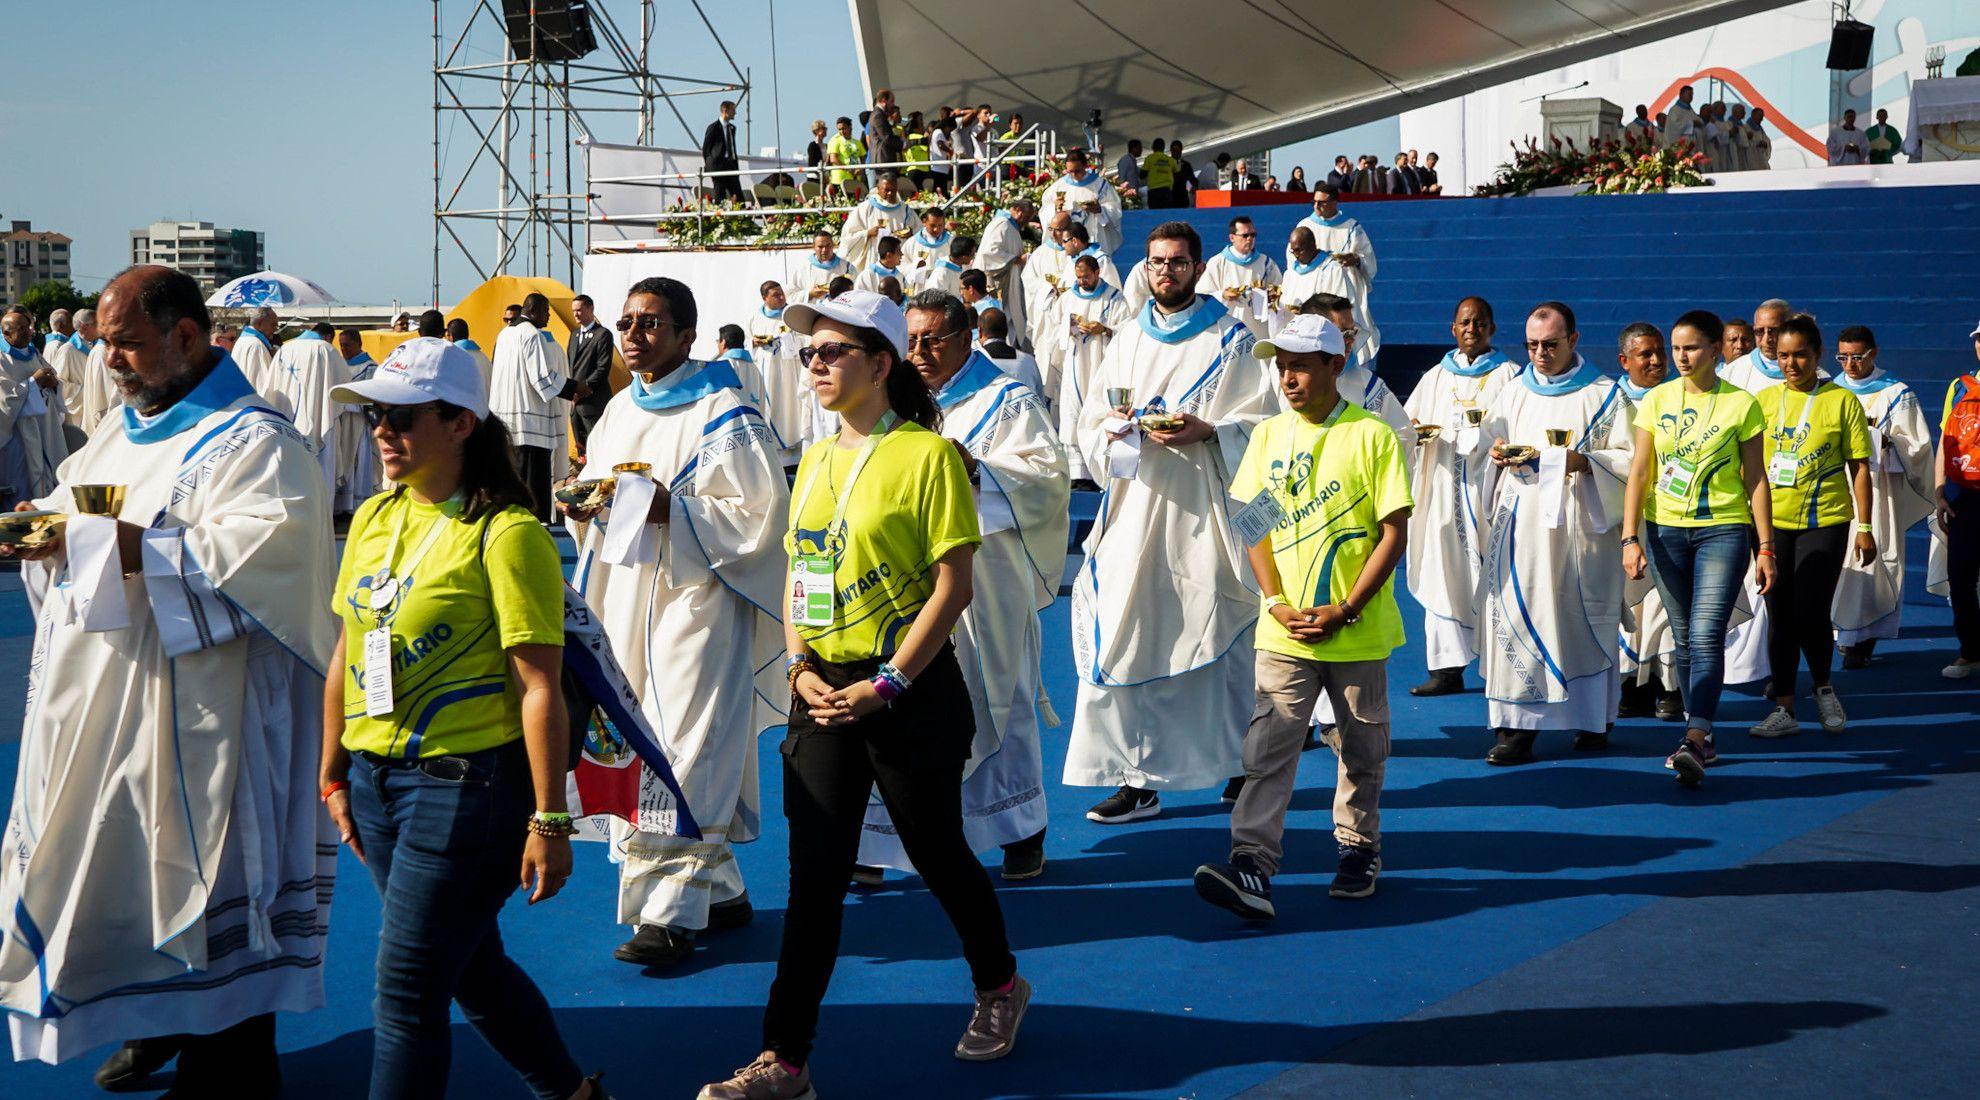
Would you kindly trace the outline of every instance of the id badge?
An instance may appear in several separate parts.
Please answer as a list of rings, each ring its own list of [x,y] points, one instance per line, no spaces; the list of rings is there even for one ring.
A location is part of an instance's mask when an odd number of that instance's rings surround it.
[[[828,627],[833,624],[835,613],[835,588],[833,562],[827,555],[800,555],[794,560],[790,587],[791,619],[797,626]]]
[[[1287,514],[1268,487],[1262,491],[1232,517],[1232,525],[1246,546],[1256,546],[1263,540],[1286,518]]]
[[[1689,500],[1692,495],[1697,475],[1697,465],[1674,456],[1665,463],[1659,478],[1658,491],[1676,500]]]
[[[1792,452],[1776,452],[1769,461],[1769,484],[1774,487],[1791,488],[1795,485],[1799,462],[1798,455]]]
[[[366,631],[363,638],[364,697],[367,716],[375,718],[389,717],[393,712],[395,707],[392,677],[391,634],[389,626],[379,626]]]

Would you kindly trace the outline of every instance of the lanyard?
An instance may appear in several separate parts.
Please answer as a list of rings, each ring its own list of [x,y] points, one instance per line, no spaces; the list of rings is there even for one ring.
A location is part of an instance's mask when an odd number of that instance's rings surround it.
[[[1809,391],[1801,409],[1800,416],[1794,428],[1786,438],[1792,443],[1801,437],[1801,433],[1808,423],[1816,395],[1814,391]],[[1792,387],[1783,384],[1781,395],[1777,404],[1777,422],[1785,424],[1785,405],[1787,393]],[[1799,447],[1798,443],[1792,447],[1781,447],[1777,446],[1777,450],[1785,450],[1791,453],[1798,453]]]
[[[831,538],[831,532],[842,528],[850,501],[853,487],[880,441],[893,428],[896,418],[890,410],[881,417],[874,431],[861,447],[848,474],[846,486],[836,490],[836,507],[831,525],[827,529],[826,538]],[[831,461],[829,454],[813,468],[799,497],[792,516],[801,517],[821,472]]]
[[[390,609],[404,589],[395,563],[398,551],[402,544],[407,508],[396,519],[384,562],[373,578],[371,603],[374,614],[381,617]],[[437,541],[449,517],[443,513],[434,519],[421,541],[403,567],[404,577],[408,579],[427,553]]]
[[[1673,431],[1672,454],[1673,458],[1682,458],[1683,443],[1687,421],[1687,416],[1692,410],[1687,396],[1680,387],[1681,401],[1681,414],[1677,425]],[[1712,422],[1720,392],[1716,381],[1701,419],[1709,426]]]
[[[1342,414],[1348,402],[1345,396],[1337,394],[1336,405],[1319,425],[1317,437],[1304,448],[1298,445],[1297,438],[1300,425],[1304,420],[1289,425],[1289,447],[1285,466],[1289,481],[1294,469],[1294,459],[1301,453],[1311,453],[1313,461],[1307,477],[1308,495],[1315,496],[1313,490],[1318,481],[1320,462],[1330,430]],[[1299,509],[1289,492],[1287,498],[1293,520],[1294,542],[1298,539]]]

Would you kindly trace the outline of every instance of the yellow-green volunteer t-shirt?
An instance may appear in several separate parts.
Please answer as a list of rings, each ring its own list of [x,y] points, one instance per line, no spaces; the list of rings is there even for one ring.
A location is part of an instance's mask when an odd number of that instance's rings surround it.
[[[1765,432],[1765,419],[1753,395],[1721,378],[1709,393],[1689,393],[1682,378],[1675,378],[1652,389],[1638,406],[1634,426],[1651,433],[1656,448],[1649,486],[1645,489],[1644,515],[1661,526],[1694,527],[1749,524],[1753,518],[1742,475],[1740,444]],[[1686,500],[1676,500],[1659,488],[1662,470],[1674,455],[1697,466],[1693,482]]]
[[[1178,166],[1177,162],[1166,153],[1152,152],[1145,157],[1141,166],[1145,182],[1150,190],[1164,190],[1172,187]]]
[[[834,561],[835,612],[832,626],[798,626],[798,632],[821,660],[842,663],[891,656],[934,589],[933,565],[957,547],[981,544],[976,506],[962,460],[948,439],[913,423],[899,424],[882,436],[852,486],[843,526],[832,530],[837,503],[856,464],[858,448],[839,448],[835,436],[806,450],[797,472],[786,549],[794,559],[801,554],[829,554]],[[995,599],[1011,595],[978,591],[977,599]]]
[[[1862,403],[1852,393],[1833,383],[1822,382],[1808,395],[1780,383],[1762,391],[1756,398],[1767,423],[1765,454],[1770,472],[1779,452],[1793,454],[1796,470],[1794,486],[1774,485],[1770,476],[1773,525],[1797,530],[1851,523],[1855,513],[1845,461],[1869,458],[1868,426]]]
[[[1323,428],[1288,410],[1265,421],[1254,431],[1229,492],[1240,507],[1268,488],[1287,515],[1269,536],[1285,599],[1299,608],[1342,603],[1352,591],[1379,540],[1381,519],[1413,505],[1407,470],[1395,431],[1386,423],[1343,398],[1337,420]],[[1393,593],[1393,572],[1355,622],[1316,644],[1296,640],[1262,607],[1254,647],[1302,659],[1341,662],[1385,659],[1404,639],[1403,623]]]
[[[345,626],[344,747],[392,758],[413,759],[477,752],[521,738],[520,699],[509,672],[506,649],[522,644],[563,644],[563,581],[560,558],[552,537],[526,510],[515,506],[473,523],[460,519],[455,504],[420,504],[402,491],[374,496],[353,516],[331,606]],[[370,606],[371,589],[395,539],[400,544],[393,560],[401,594],[383,617],[391,632],[394,711],[376,719],[365,714],[363,635],[381,622]],[[430,548],[413,560],[429,533],[435,534]]]

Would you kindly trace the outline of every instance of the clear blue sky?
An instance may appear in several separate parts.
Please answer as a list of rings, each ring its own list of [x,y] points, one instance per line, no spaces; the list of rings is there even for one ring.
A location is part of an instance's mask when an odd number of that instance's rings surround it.
[[[13,153],[0,190],[0,216],[72,236],[75,282],[90,291],[128,263],[128,231],[158,218],[189,218],[267,233],[269,266],[315,279],[347,303],[425,302],[431,280],[431,6],[419,0],[336,0],[329,2],[91,0],[49,5],[11,0],[4,25],[16,76],[0,109],[0,142]],[[844,0],[782,0],[775,5],[783,133],[773,127],[769,0],[728,0],[704,5],[738,66],[749,68],[757,93],[748,145],[801,148],[810,118],[848,112],[862,101],[850,23]],[[728,66],[686,1],[660,0],[654,70],[722,80]],[[1282,173],[1298,162],[1323,172],[1334,150],[1392,152],[1394,120],[1354,133],[1303,143],[1275,158]],[[465,263],[443,258],[443,299],[451,302],[475,282]],[[443,156],[451,171],[471,153],[473,136],[458,124]],[[681,107],[697,128],[712,113],[713,97],[695,97]],[[695,144],[663,109],[660,144]],[[443,30],[459,26],[470,0],[445,0]],[[603,0],[603,6],[627,19],[636,6],[622,0]],[[601,140],[631,140],[625,132],[601,131]],[[493,227],[467,223],[485,242]],[[40,68],[48,58],[60,58],[60,73]]]

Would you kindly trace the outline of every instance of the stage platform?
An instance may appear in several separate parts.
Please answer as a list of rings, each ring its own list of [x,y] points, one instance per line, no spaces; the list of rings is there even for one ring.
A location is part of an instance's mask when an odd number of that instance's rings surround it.
[[[1334,857],[1328,816],[1334,763],[1324,749],[1304,759],[1289,818],[1287,870],[1274,883],[1280,921],[1254,929],[1198,901],[1188,879],[1196,863],[1224,854],[1228,820],[1214,790],[1165,796],[1162,818],[1111,830],[1082,820],[1100,792],[1058,785],[1067,730],[1046,732],[1049,870],[1033,884],[998,886],[1019,958],[1038,991],[1016,1054],[999,1064],[960,1064],[948,1052],[967,1017],[967,974],[934,900],[904,876],[853,896],[815,1067],[822,1097],[1105,1097],[1524,1096],[1818,1095],[1844,1081],[1873,1096],[1965,1096],[1980,1008],[1959,977],[1980,967],[1972,916],[1980,907],[1980,760],[1974,688],[1936,676],[1949,651],[1947,608],[1920,590],[1923,542],[1914,535],[1905,638],[1881,648],[1873,670],[1837,674],[1853,722],[1848,734],[1756,743],[1738,731],[1764,709],[1749,692],[1728,698],[1724,759],[1700,792],[1682,791],[1660,764],[1679,733],[1671,723],[1624,721],[1607,753],[1572,754],[1561,736],[1541,740],[1541,763],[1513,770],[1487,768],[1479,693],[1421,701],[1405,694],[1423,670],[1417,611],[1406,606],[1411,641],[1390,662],[1395,743],[1383,813],[1386,869],[1374,898],[1348,903],[1325,896]],[[566,893],[534,909],[514,901],[502,920],[509,948],[544,989],[579,1060],[623,1099],[679,1100],[753,1056],[783,914],[786,835],[774,738],[760,739],[766,835],[737,853],[758,912],[754,925],[709,940],[681,973],[654,978],[609,957],[627,931],[612,924],[614,877],[601,846],[583,845]],[[367,877],[345,852],[331,918],[328,1007],[279,1025],[290,1096],[363,1096],[379,903]],[[451,1095],[482,1100],[526,1093],[465,1024],[457,1025]],[[0,698],[21,698],[30,630],[17,576],[0,573]],[[89,1097],[93,1055],[62,1066],[0,1065],[0,1096]],[[1047,686],[1061,714],[1071,715],[1073,687],[1065,600],[1045,614]],[[18,708],[0,710],[0,779],[12,784]]]

